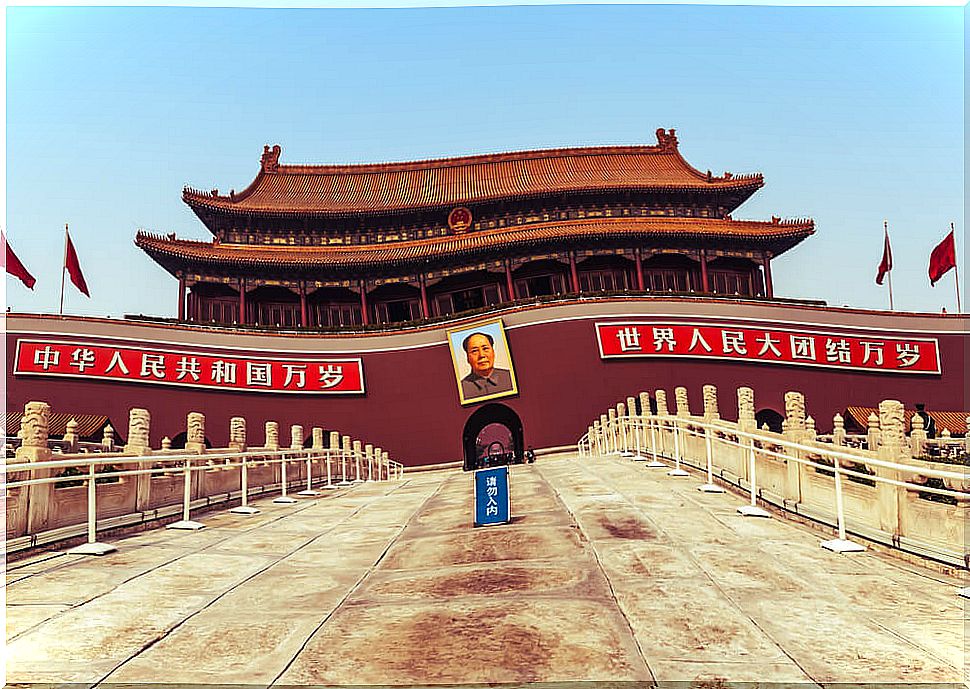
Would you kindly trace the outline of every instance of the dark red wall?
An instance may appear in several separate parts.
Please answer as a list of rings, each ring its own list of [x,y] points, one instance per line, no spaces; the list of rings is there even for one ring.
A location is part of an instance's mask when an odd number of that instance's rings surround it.
[[[831,428],[832,415],[850,405],[876,406],[883,399],[899,399],[908,407],[921,400],[932,410],[967,410],[965,363],[969,339],[962,331],[932,333],[940,342],[943,375],[909,375],[848,372],[764,364],[665,359],[600,360],[592,323],[610,318],[585,314],[579,319],[542,323],[548,312],[542,308],[505,316],[508,338],[521,394],[498,401],[514,409],[522,419],[526,444],[541,447],[574,444],[590,423],[609,407],[644,390],[666,389],[672,409],[674,386],[686,385],[694,413],[701,411],[701,385],[716,384],[723,418],[736,417],[736,388],[744,384],[755,389],[756,407],[783,411],[783,394],[790,389],[805,393],[809,410],[822,433]],[[448,347],[442,345],[362,354],[367,392],[361,398],[214,392],[172,387],[14,376],[12,358],[18,334],[7,334],[7,409],[20,411],[29,399],[49,402],[55,412],[106,413],[121,435],[126,434],[128,409],[136,405],[150,410],[152,444],[158,447],[163,436],[173,437],[184,430],[188,411],[205,412],[208,437],[215,446],[227,446],[230,416],[246,416],[250,444],[262,444],[265,420],[279,421],[282,442],[289,442],[289,424],[302,423],[308,437],[312,426],[322,426],[383,447],[395,459],[414,466],[462,459],[461,433],[466,420],[480,405],[460,406]],[[125,337],[132,327],[125,322],[92,320],[86,342],[101,336]],[[805,322],[824,323],[827,311],[779,310],[789,324],[795,315]],[[31,317],[10,317],[7,327],[47,337]],[[900,319],[897,324],[917,330],[927,330],[926,323]],[[373,338],[362,336],[353,340],[364,351]],[[194,331],[194,345],[204,346],[206,336]],[[840,322],[830,327],[851,332],[852,328]],[[170,327],[157,337],[172,340]],[[75,330],[85,331],[86,325],[75,320]],[[644,318],[644,311],[624,316]],[[952,330],[954,322],[938,321]],[[442,325],[438,342],[446,340]]]

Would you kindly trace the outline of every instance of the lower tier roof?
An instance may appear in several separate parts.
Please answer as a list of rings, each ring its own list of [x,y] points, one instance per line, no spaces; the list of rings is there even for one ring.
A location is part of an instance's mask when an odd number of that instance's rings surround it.
[[[134,242],[173,275],[191,265],[243,269],[276,269],[305,271],[309,269],[352,270],[397,267],[429,261],[521,251],[530,247],[561,245],[565,248],[592,248],[605,241],[639,241],[653,243],[667,239],[678,242],[694,242],[708,246],[720,243],[767,251],[778,256],[815,232],[813,220],[781,221],[774,217],[771,222],[675,217],[648,217],[644,218],[601,218],[551,222],[413,240],[350,245],[307,246],[222,243],[177,239],[139,231]]]

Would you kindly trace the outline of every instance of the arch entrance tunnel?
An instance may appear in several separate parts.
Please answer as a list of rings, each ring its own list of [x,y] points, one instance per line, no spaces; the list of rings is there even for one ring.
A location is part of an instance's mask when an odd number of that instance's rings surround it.
[[[507,406],[499,404],[488,404],[476,410],[468,419],[463,430],[464,470],[469,471],[487,467],[523,462],[524,447],[522,423],[517,414]]]

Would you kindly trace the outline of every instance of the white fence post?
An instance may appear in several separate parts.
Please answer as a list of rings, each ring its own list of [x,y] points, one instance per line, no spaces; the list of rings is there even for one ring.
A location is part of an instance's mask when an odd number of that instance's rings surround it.
[[[247,457],[243,455],[240,472],[241,474],[241,504],[229,510],[230,513],[246,515],[252,515],[257,514],[261,511],[256,508],[248,505],[248,466]]]
[[[190,516],[191,504],[191,458],[187,456],[184,463],[183,478],[183,512],[181,520],[167,525],[166,528],[180,530],[198,530],[206,527],[205,525],[199,522],[191,520]]]
[[[95,462],[90,462],[89,467],[87,493],[87,510],[88,514],[87,525],[87,543],[68,550],[68,554],[91,555],[103,555],[118,550],[115,546],[109,544],[97,542],[96,533],[97,529],[96,500],[96,481]]]
[[[725,492],[723,488],[713,483],[713,441],[711,435],[711,430],[709,426],[705,425],[704,429],[706,456],[706,466],[707,482],[697,488],[698,490],[708,493],[721,493]]]
[[[666,465],[658,460],[657,443],[657,425],[658,421],[650,416],[647,421],[650,429],[651,448],[652,460],[646,466],[650,468],[664,468]]]
[[[834,459],[834,476],[836,503],[838,534],[838,538],[821,542],[821,547],[837,553],[857,552],[861,552],[865,550],[865,546],[846,539],[845,521],[841,482],[840,461],[838,455]]]
[[[749,441],[749,467],[748,471],[750,486],[750,504],[739,507],[737,511],[743,516],[762,517],[766,518],[771,516],[769,512],[757,506],[756,462],[755,440],[752,437]]]
[[[680,435],[679,419],[675,419],[673,422],[674,442],[675,467],[672,471],[667,472],[669,476],[678,477],[686,477],[690,474],[681,468]]]
[[[281,457],[281,495],[273,500],[272,502],[276,504],[292,504],[299,501],[287,495],[287,483],[288,485],[287,475],[288,453],[284,453]],[[295,440],[291,445],[291,449],[293,449],[292,445],[295,445]],[[295,429],[294,431],[294,439],[296,436]],[[296,429],[297,425],[292,428]]]

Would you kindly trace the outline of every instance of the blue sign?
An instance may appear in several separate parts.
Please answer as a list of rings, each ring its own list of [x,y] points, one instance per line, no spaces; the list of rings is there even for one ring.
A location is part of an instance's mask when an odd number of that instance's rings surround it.
[[[509,474],[508,465],[475,471],[475,526],[484,526],[507,523],[511,520],[510,509]]]

